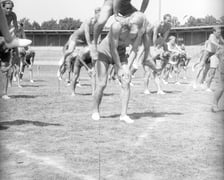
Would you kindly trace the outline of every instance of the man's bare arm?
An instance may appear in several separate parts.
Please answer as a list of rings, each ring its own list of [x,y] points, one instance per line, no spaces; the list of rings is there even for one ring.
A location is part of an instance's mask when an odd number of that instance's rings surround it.
[[[132,48],[130,52],[129,59],[129,68],[131,69],[133,62],[136,58],[137,57],[137,53],[138,49],[142,42],[143,35],[142,34],[138,34],[138,35],[134,42],[132,46]]]
[[[91,19],[89,20],[85,20],[87,21],[83,23],[86,23],[84,25],[84,29],[86,41],[88,46],[92,45],[91,44],[90,31],[90,29]]]
[[[112,34],[109,35],[111,46],[110,45],[111,49],[111,53],[112,57],[115,62],[115,65],[119,68],[121,68],[121,64],[119,55],[117,50],[119,42],[120,31],[121,29],[121,25],[117,22],[118,23],[114,23],[111,27],[110,33]]]
[[[18,30],[18,26],[17,17],[15,13],[13,11],[12,16],[13,14],[13,25],[15,29],[15,32],[19,31]]]
[[[170,30],[167,30],[164,34],[164,41],[166,41],[170,32]]]
[[[153,29],[153,45],[156,46],[156,43],[158,30],[159,25],[156,24],[154,28]]]

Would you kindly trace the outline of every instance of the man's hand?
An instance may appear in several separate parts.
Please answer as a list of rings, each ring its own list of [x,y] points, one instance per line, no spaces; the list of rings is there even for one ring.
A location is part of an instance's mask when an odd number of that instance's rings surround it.
[[[91,76],[89,77],[95,76],[96,72],[95,72],[94,68],[90,68],[92,69],[88,69],[88,71],[87,71],[89,76]]]
[[[123,66],[119,68],[118,69],[118,77],[121,82],[123,81],[124,82],[129,83],[130,81],[131,73],[129,68],[127,67],[129,66]]]

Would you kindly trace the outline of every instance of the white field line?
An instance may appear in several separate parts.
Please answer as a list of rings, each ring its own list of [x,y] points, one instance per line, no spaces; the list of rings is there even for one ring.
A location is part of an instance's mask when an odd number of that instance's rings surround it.
[[[144,142],[144,140],[148,137],[150,132],[152,132],[149,130],[152,130],[156,128],[161,122],[164,122],[168,120],[168,119],[164,117],[165,118],[156,118],[154,122],[149,124],[145,131],[138,136],[137,141],[132,145],[135,146],[141,146]]]
[[[36,163],[42,164],[53,167],[65,173],[67,173],[73,176],[74,177],[83,178],[83,180],[96,180],[96,179],[90,176],[81,174],[74,173],[70,168],[66,167],[56,160],[51,157],[43,156],[39,156],[32,153],[26,150],[21,149],[17,147],[17,148],[8,145],[6,148],[12,151],[16,154],[21,154],[28,158],[32,159],[36,161],[38,162]]]

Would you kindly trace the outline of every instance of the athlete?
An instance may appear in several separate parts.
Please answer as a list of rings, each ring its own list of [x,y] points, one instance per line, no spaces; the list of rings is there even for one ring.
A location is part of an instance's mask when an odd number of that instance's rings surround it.
[[[223,48],[219,50],[218,50],[216,54],[217,58],[218,56],[219,61],[219,65],[217,69],[218,75],[218,85],[215,89],[213,99],[213,103],[211,108],[212,112],[216,112],[223,111],[223,109],[219,107],[219,103],[221,100],[222,96],[224,93],[224,50]]]
[[[66,61],[66,58],[73,53],[75,49],[78,45],[85,46],[86,46],[86,43],[89,47],[91,44],[91,35],[93,32],[93,27],[97,20],[100,12],[100,8],[96,8],[95,11],[95,16],[82,23],[82,24],[79,29],[75,30],[71,36],[70,36],[63,49],[63,58],[59,61],[61,61],[58,72],[58,78],[61,79],[62,74],[61,72]]]
[[[196,77],[194,87],[197,87],[198,82],[201,86],[204,83],[206,76],[210,66],[210,57],[214,55],[218,50],[223,48],[224,42],[224,41],[221,35],[221,28],[219,27],[214,27],[213,29],[213,33],[211,34],[210,35],[208,39],[205,44],[205,48],[202,53],[202,55],[200,59],[200,62],[198,66],[198,70],[196,73]]]
[[[130,94],[130,87],[131,75],[130,70],[132,66],[134,60],[136,57],[138,48],[143,42],[144,48],[144,59],[148,58],[149,52],[149,43],[147,33],[146,34],[147,21],[143,13],[139,12],[134,12],[130,17],[126,18],[126,22],[121,22],[117,21],[111,25],[110,30],[106,37],[103,39],[98,48],[99,58],[96,63],[97,84],[94,97],[92,120],[100,120],[99,107],[103,96],[103,92],[107,84],[108,76],[109,65],[115,65],[118,77],[121,83],[121,105],[122,103],[120,120],[129,123],[135,122],[127,115],[127,111]],[[129,45],[133,45],[129,56],[129,63],[126,55],[126,49]]]
[[[91,49],[91,55],[93,59],[98,59],[97,46],[99,36],[102,31],[103,28],[110,16],[115,15],[115,19],[116,18],[120,16],[125,16],[125,17],[129,16],[133,13],[137,11],[137,9],[131,4],[131,0],[104,0],[104,3],[101,9],[101,11],[98,19],[95,25],[94,26],[94,35],[93,39],[94,43]],[[141,12],[145,12],[149,2],[149,0],[142,0],[142,2],[140,10]]]
[[[73,69],[73,73],[72,90],[72,96],[75,96],[76,92],[75,94],[76,87],[78,83],[78,81],[80,74],[81,68],[84,66],[88,73],[91,78],[92,94],[93,95],[94,95],[95,87],[95,72],[93,67],[93,63],[92,59],[90,55],[90,51],[88,47],[83,47],[79,52],[77,56],[73,57],[71,55],[72,61],[74,61]]]

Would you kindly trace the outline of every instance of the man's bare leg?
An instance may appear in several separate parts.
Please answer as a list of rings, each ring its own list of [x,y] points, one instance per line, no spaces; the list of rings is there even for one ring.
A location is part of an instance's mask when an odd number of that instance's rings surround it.
[[[212,108],[211,107],[212,112],[217,112],[222,110],[220,108],[219,110],[218,104],[224,92],[224,89],[219,88],[215,90],[213,99],[213,103]]]
[[[8,88],[9,76],[8,78],[9,72],[4,72],[3,76],[4,76],[2,80],[3,80],[3,92],[4,96],[3,94],[2,99],[6,99],[6,100],[11,98],[8,96]]]
[[[109,66],[110,65],[106,63],[101,61],[97,61],[96,64],[96,72],[97,82],[96,89],[94,95],[93,106],[93,110],[92,119],[94,120],[98,120],[100,119],[99,108],[100,105],[102,100],[103,94],[103,92],[105,88],[107,83],[108,73],[107,73]]]
[[[78,66],[75,66],[74,69],[74,75],[72,83],[72,96],[75,96],[75,91],[77,83],[77,81],[79,77],[80,73],[80,69],[82,69]]]
[[[144,94],[151,94],[148,88],[149,84],[149,80],[151,72],[150,68],[148,66],[144,65]]]
[[[96,24],[94,26],[93,41],[93,45],[90,51],[91,51],[91,56],[93,60],[97,60],[98,59],[98,55],[97,48],[98,39],[102,31],[104,26],[109,18],[112,14],[112,4],[110,5],[104,5],[101,9],[99,17],[97,20]]]
[[[124,76],[119,78],[122,80],[121,81],[121,114],[120,119],[121,121],[125,121],[127,123],[132,123],[134,122],[127,114],[128,105],[130,97],[130,88],[131,76],[131,72],[128,76],[128,74],[124,74]],[[123,65],[122,68],[126,68],[129,66],[127,65]]]

